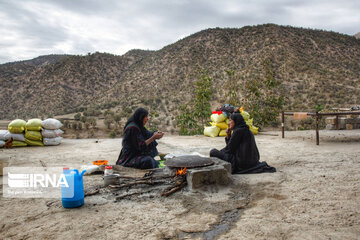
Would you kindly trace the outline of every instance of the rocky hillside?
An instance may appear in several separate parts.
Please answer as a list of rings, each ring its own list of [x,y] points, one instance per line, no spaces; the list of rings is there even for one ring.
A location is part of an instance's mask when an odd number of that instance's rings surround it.
[[[207,69],[214,82],[214,90],[213,105],[224,104],[227,90],[225,85],[226,77],[225,70],[230,69],[234,70],[237,84],[242,85],[247,81],[264,78],[264,61],[270,61],[276,78],[280,82],[279,93],[287,97],[285,109],[294,110],[312,110],[316,104],[328,107],[346,106],[360,103],[360,41],[354,37],[331,32],[267,24],[237,29],[207,29],[180,40],[157,51],[132,50],[121,56],[103,53],[97,53],[85,56],[45,56],[33,60],[0,65],[0,118],[30,117],[79,112],[90,107],[100,109],[111,109],[116,112],[131,112],[135,107],[143,106],[158,114],[158,124],[175,126],[174,120],[178,110],[178,106],[190,100],[193,94],[194,84],[200,69]]]
[[[360,32],[354,35],[356,37],[354,38],[360,39]]]
[[[97,53],[86,56],[47,56],[41,57],[42,61],[36,59],[17,63],[12,63],[0,65],[1,105],[0,118],[28,117],[43,116],[51,114],[58,114],[78,111],[78,107],[90,105],[96,98],[103,95],[104,91],[110,89],[123,75],[128,70],[132,64],[136,64],[142,57],[147,55],[147,51],[133,50],[120,57],[109,54],[103,54]]]

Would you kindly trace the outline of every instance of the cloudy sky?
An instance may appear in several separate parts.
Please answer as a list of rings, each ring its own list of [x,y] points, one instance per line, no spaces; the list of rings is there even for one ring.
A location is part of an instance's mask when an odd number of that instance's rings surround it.
[[[192,0],[0,0],[0,63],[34,58],[40,55],[55,54],[84,54],[96,52],[106,52],[121,55],[134,48],[141,49],[157,50],[182,38],[204,29],[216,27],[229,27],[240,28],[244,26],[271,23],[327,30],[352,35],[360,31],[360,0],[354,0]]]

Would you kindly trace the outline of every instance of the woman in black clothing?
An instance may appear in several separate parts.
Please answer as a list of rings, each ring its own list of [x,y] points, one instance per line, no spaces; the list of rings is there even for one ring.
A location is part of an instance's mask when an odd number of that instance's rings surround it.
[[[226,143],[226,147],[220,150],[214,149],[210,150],[210,157],[216,157],[231,163],[232,167],[232,173],[239,173],[272,172],[276,171],[275,168],[269,167],[265,162],[261,163],[259,162],[260,158],[259,152],[256,144],[254,136],[247,125],[240,113],[233,113],[230,117],[229,126],[226,131],[227,135],[225,138]]]
[[[141,169],[149,169],[158,167],[158,162],[154,158],[158,153],[156,147],[158,142],[154,141],[163,137],[164,133],[160,132],[155,132],[149,131],[144,127],[147,122],[149,118],[148,111],[143,108],[138,108],[135,112],[128,120],[124,128],[124,134],[122,142],[123,146],[117,161],[116,164],[119,165]]]

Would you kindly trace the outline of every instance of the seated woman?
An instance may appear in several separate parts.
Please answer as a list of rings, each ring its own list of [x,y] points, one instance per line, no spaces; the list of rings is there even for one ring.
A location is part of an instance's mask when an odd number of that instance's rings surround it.
[[[128,120],[124,128],[124,133],[122,143],[122,149],[116,163],[117,165],[121,165],[127,167],[131,167],[141,169],[150,169],[158,167],[158,162],[154,158],[158,153],[156,148],[157,144],[155,140],[159,139],[163,137],[164,133],[160,132],[155,132],[149,131],[144,127],[147,122],[149,118],[148,111],[143,108],[138,108],[132,116]]]
[[[227,135],[225,138],[226,143],[226,147],[220,150],[214,149],[210,150],[210,157],[216,157],[231,163],[232,167],[232,173],[247,173],[270,172],[275,172],[276,169],[267,165],[266,162],[259,163],[260,156],[255,140],[254,136],[247,125],[240,113],[233,113],[230,117],[229,126],[226,131]],[[232,130],[234,132],[231,134]]]

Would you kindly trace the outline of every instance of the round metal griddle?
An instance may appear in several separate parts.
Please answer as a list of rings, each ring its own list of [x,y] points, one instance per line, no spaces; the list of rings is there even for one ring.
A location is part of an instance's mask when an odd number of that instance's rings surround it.
[[[166,160],[164,163],[165,165],[169,167],[184,168],[192,168],[208,166],[213,165],[214,163],[210,158],[197,156],[193,155],[186,155],[182,156],[176,157]]]

